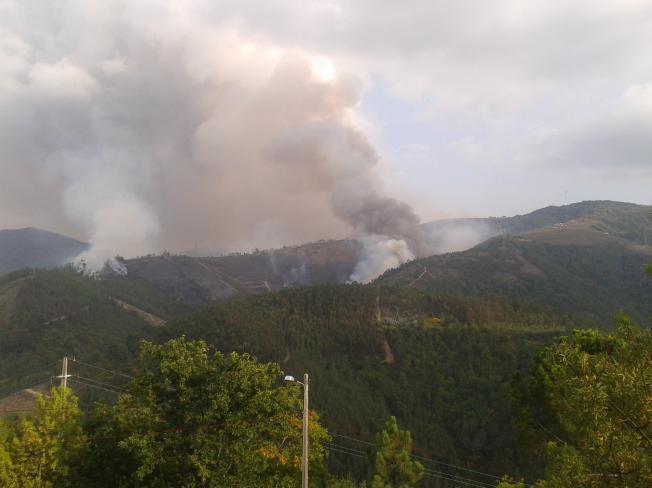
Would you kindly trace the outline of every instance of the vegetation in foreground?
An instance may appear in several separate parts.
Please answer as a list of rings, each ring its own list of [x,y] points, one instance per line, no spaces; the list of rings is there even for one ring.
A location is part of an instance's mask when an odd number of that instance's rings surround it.
[[[584,487],[652,487],[652,333],[635,327],[627,317],[620,315],[615,333],[602,334],[594,330],[575,330],[570,337],[561,337],[554,346],[545,349],[541,354],[529,379],[517,388],[515,401],[525,439],[529,446],[542,454],[546,460],[545,478],[537,486],[551,488],[571,486]],[[503,487],[511,486],[504,482]]]
[[[100,404],[83,417],[70,390],[56,387],[49,398],[39,398],[37,414],[1,424],[0,433],[0,481],[4,487],[69,487],[248,486],[293,487],[299,484],[301,442],[300,391],[279,381],[283,372],[277,364],[258,362],[247,355],[222,355],[202,341],[189,341],[182,337],[160,345],[142,343],[137,374],[114,405]],[[544,454],[546,461],[545,477],[535,485],[542,488],[555,487],[649,486],[652,482],[652,413],[649,387],[652,382],[652,332],[637,328],[625,317],[620,317],[617,329],[611,333],[579,329],[542,351],[530,376],[514,384],[514,400],[524,447]],[[393,416],[385,424],[370,454],[369,486],[373,488],[412,487],[433,473],[412,456],[411,433],[401,430]],[[338,480],[328,473],[324,463],[331,438],[315,412],[310,412],[311,478],[313,486],[357,486],[353,480]],[[506,478],[497,484],[500,488],[523,487],[523,483]],[[458,477],[442,478],[454,482]]]
[[[98,404],[84,419],[70,388],[53,388],[49,398],[39,397],[36,415],[2,424],[0,439],[0,483],[9,488],[70,486],[119,487],[201,486],[230,487],[252,486],[293,487],[299,484],[301,460],[301,395],[296,387],[283,385],[280,367],[272,363],[260,363],[245,355],[225,355],[211,350],[205,342],[179,338],[158,346],[147,342],[142,343],[138,375],[114,405]],[[410,457],[411,441],[409,432],[400,430],[393,416],[379,435],[371,487],[412,486],[423,477],[423,467]],[[341,483],[329,475],[324,468],[325,451],[323,443],[331,439],[314,412],[310,412],[310,472],[313,485],[335,487]]]
[[[631,397],[614,398],[600,405],[598,392],[591,397],[590,387],[595,385],[610,393],[613,385],[638,373],[630,383],[649,386],[650,338],[621,317],[617,331],[611,334],[592,331],[575,332],[540,355],[531,378],[528,374],[537,353],[573,322],[512,304],[487,299],[449,298],[400,289],[357,286],[321,286],[233,301],[159,328],[159,342],[186,332],[193,338],[204,338],[224,351],[239,350],[255,354],[247,360],[281,363],[288,372],[309,371],[316,382],[313,405],[324,414],[321,421],[330,431],[368,440],[389,415],[395,414],[400,422],[415,433],[415,450],[424,462],[423,486],[445,486],[459,478],[460,468],[509,473],[512,478],[543,479],[540,486],[564,486],[565,471],[576,473],[578,486],[604,486],[604,480],[645,487],[649,481],[649,410],[636,410],[637,418],[619,403]],[[72,456],[76,449],[60,449],[52,439],[66,438],[54,428],[58,421],[45,418],[15,422],[2,429],[2,483],[8,484],[16,469],[34,472],[26,459],[37,459],[38,477],[47,472],[49,464],[63,467],[52,474],[54,486],[64,486],[97,472],[88,467],[91,419],[106,421],[120,404],[97,406],[77,424],[84,439],[84,455],[69,464],[57,456],[58,450]],[[600,431],[597,423],[582,429],[573,425],[572,411],[562,411],[563,404],[541,401],[560,398],[579,387],[587,390],[566,399],[566,406],[589,397],[596,401],[583,412],[608,412],[599,422],[627,428],[634,421],[643,442],[631,451],[624,450],[616,465],[596,464],[594,456],[597,448],[585,439],[604,438],[628,448],[634,440],[614,431]],[[338,481],[335,477],[369,478],[376,461],[349,446],[335,451],[326,444],[323,462],[315,468],[315,482],[353,486],[357,481]],[[554,349],[571,343],[575,349],[563,353],[564,359],[575,353],[583,361],[573,365],[593,365],[595,371],[584,372],[586,383],[583,387],[568,371],[560,377],[567,363],[555,363]],[[514,392],[515,417],[509,409],[510,380],[515,372],[522,378]],[[613,373],[612,384],[601,377],[610,363],[627,365]],[[115,486],[150,486],[127,477],[113,482]],[[112,341],[124,345],[123,339],[107,336],[101,347],[111,348]],[[628,416],[615,418],[610,405],[615,404]],[[43,482],[31,483],[25,479],[16,486],[48,486]],[[618,348],[592,348],[604,339],[605,344],[618,344]],[[644,393],[632,405],[650,405]],[[95,428],[110,429],[114,426],[97,421]],[[48,288],[40,288],[45,300],[57,297],[43,292]],[[78,416],[73,410],[63,416],[69,420]],[[438,481],[432,474],[436,466],[441,470]],[[133,370],[139,374],[147,369],[141,364]],[[116,431],[106,430],[104,437],[113,438]],[[535,460],[545,456],[547,469]],[[116,476],[130,464],[121,463]],[[643,344],[634,354],[631,344]],[[123,418],[130,419],[128,410],[122,410]],[[627,465],[628,457],[641,462]],[[551,387],[565,385],[559,392]],[[74,447],[77,438],[67,441]],[[62,469],[74,464],[75,470]],[[153,432],[144,428],[141,435]],[[517,423],[522,437],[519,442]]]

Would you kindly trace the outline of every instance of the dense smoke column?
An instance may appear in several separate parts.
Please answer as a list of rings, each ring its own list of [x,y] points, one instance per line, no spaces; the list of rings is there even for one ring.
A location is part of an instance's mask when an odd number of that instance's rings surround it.
[[[164,250],[182,250],[194,247],[228,250],[262,248],[352,235],[363,243],[365,255],[352,279],[367,281],[387,268],[423,253],[423,241],[417,228],[418,218],[408,205],[383,195],[375,151],[350,120],[360,101],[361,83],[343,72],[324,78],[315,68],[312,54],[254,41],[247,33],[204,20],[200,9],[170,1],[157,2],[156,9],[110,0],[89,8],[87,1],[73,0],[51,8],[34,18],[34,11],[44,8],[40,3],[9,1],[0,5],[3,27],[0,36],[0,166],[3,173],[0,212],[89,240],[92,248],[80,257],[89,272],[101,269],[107,261],[119,270],[115,254],[131,256]]]

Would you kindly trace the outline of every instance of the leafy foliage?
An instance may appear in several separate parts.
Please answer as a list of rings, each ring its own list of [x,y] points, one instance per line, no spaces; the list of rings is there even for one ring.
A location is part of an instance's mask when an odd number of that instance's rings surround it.
[[[3,486],[11,488],[46,488],[70,485],[71,465],[85,446],[85,438],[79,421],[81,413],[77,405],[77,400],[70,389],[53,388],[49,399],[39,395],[37,402],[37,411],[33,418],[22,418],[16,426],[4,426],[4,435],[0,434],[0,480]]]
[[[544,350],[538,361],[531,380],[518,396],[522,420],[537,431],[530,432],[529,441],[545,454],[547,461],[546,476],[540,487],[652,486],[652,411],[649,388],[652,383],[652,332],[637,329],[626,316],[619,316],[617,330],[609,335],[592,330],[576,330],[568,337],[561,338],[555,345]]]
[[[138,376],[114,406],[101,406],[93,412],[87,426],[90,446],[86,461],[85,477],[88,485],[113,487],[120,486],[213,486],[218,487],[255,486],[294,487],[300,478],[301,422],[299,415],[302,407],[297,387],[278,385],[282,373],[278,365],[257,363],[248,356],[234,353],[227,355],[211,351],[204,341],[193,342],[180,338],[161,345],[144,343],[141,350]],[[311,452],[310,462],[314,479],[324,475],[322,465],[324,453],[320,442],[328,438],[313,412],[310,421]]]

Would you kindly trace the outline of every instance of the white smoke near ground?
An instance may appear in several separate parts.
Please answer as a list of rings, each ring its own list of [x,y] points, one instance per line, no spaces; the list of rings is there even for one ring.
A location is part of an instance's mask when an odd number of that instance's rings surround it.
[[[365,283],[372,280],[388,269],[394,268],[410,260],[416,258],[405,240],[388,238],[376,235],[377,236],[365,236],[360,239],[363,249],[363,257],[357,264],[350,278],[351,281]]]
[[[255,36],[231,26],[208,22],[201,14],[201,2],[139,2],[72,0],[49,6],[35,0],[7,1],[0,4],[0,129],[2,182],[0,207],[49,222],[51,228],[88,238],[91,246],[77,261],[90,273],[108,265],[123,272],[114,255],[133,256],[166,249],[211,248],[238,250],[352,235],[362,241],[366,254],[351,278],[366,282],[387,268],[428,252],[418,228],[419,219],[409,206],[383,194],[376,153],[351,120],[361,98],[359,80],[340,72],[327,60],[307,52],[257,41]]]
[[[502,233],[502,229],[498,223],[490,223],[477,219],[455,219],[449,220],[437,221],[423,225],[422,230],[430,252],[436,254],[465,251],[485,241],[490,238]]]

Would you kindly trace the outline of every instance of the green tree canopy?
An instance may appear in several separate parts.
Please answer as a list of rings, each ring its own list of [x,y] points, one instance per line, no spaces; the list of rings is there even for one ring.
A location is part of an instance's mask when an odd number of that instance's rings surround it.
[[[44,488],[70,486],[70,474],[73,461],[85,446],[85,440],[79,420],[81,414],[77,404],[77,399],[68,388],[53,388],[48,399],[40,395],[37,399],[37,410],[35,416],[22,418],[15,426],[0,425],[0,485],[12,488]]]
[[[282,373],[278,365],[258,363],[247,355],[213,353],[204,341],[187,341],[184,337],[159,345],[144,342],[141,348],[139,374],[114,406],[101,406],[94,411],[88,424],[90,451],[85,477],[92,486],[136,486],[149,487],[174,486],[197,487],[203,486],[228,487],[254,486],[295,487],[300,480],[301,427],[301,409],[300,390],[295,386],[283,386],[278,383]],[[328,436],[311,412],[310,424],[311,444],[310,462],[313,476],[320,474],[324,454],[321,442]]]
[[[373,473],[370,484],[371,488],[407,488],[415,486],[423,477],[424,469],[422,465],[411,458],[412,442],[410,431],[400,430],[395,417],[391,416],[386,422],[381,432],[377,435],[374,459]]]
[[[522,418],[532,429],[530,438],[545,454],[547,462],[545,481],[540,482],[542,487],[567,487],[652,486],[652,333],[635,327],[627,317],[619,316],[616,332],[606,334],[593,330],[577,330],[542,352],[530,383],[519,397]]]

